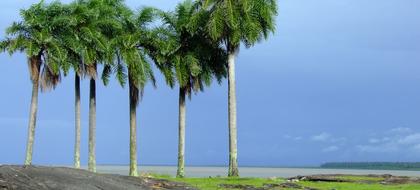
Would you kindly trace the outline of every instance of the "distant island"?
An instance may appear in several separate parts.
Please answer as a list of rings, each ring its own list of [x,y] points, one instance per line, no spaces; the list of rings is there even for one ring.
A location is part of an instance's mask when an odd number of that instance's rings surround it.
[[[321,168],[342,169],[360,169],[381,170],[403,170],[420,171],[420,162],[327,162],[329,163],[325,163],[320,166]]]

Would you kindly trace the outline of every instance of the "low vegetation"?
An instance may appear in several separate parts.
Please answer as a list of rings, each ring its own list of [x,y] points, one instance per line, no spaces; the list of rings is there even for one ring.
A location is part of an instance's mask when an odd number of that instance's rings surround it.
[[[406,177],[383,176],[366,176],[346,175],[322,176],[329,180],[334,179],[338,180],[334,182],[325,181],[298,180],[294,181],[282,178],[233,178],[219,177],[197,178],[176,178],[166,175],[157,175],[153,174],[147,176],[157,179],[165,179],[171,181],[185,183],[195,188],[203,190],[242,190],[240,189],[249,190],[273,190],[282,189],[293,190],[297,189],[316,190],[392,190],[416,190],[420,189],[420,183],[403,181],[405,182],[390,182],[386,179],[393,178],[404,178]],[[320,179],[318,175],[316,179]]]
[[[405,170],[420,171],[420,162],[329,162],[331,163],[326,163],[321,165],[322,168],[329,168],[348,169],[367,169],[388,170]]]

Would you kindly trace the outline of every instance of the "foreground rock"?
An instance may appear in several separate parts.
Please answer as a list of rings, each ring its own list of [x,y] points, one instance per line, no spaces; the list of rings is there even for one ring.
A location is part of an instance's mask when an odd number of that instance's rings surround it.
[[[416,177],[405,177],[393,176],[389,176],[391,177],[387,178],[380,183],[386,185],[403,184],[416,183],[416,184],[420,183],[420,178]]]
[[[306,181],[323,182],[354,182],[350,180],[348,180],[337,178],[337,175],[313,175],[311,176],[298,176],[291,178],[290,178],[287,180],[291,182]]]
[[[23,189],[28,190],[106,190],[153,190],[157,189],[168,190],[174,190],[195,189],[185,185],[185,184],[156,179],[132,177],[117,175],[92,173],[87,171],[68,168],[36,167],[37,166],[0,166],[0,190],[19,190]]]

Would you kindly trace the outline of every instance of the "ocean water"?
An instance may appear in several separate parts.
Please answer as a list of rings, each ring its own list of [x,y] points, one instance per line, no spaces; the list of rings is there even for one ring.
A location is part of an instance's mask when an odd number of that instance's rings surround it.
[[[389,174],[397,176],[407,176],[420,177],[420,171],[379,170],[375,170],[339,169],[332,169],[310,168],[271,168],[249,167],[239,167],[241,177],[282,177],[286,178],[301,175],[328,174],[351,174],[356,175],[379,174]],[[224,167],[186,167],[185,172],[187,177],[193,177],[226,176],[228,168]],[[172,175],[173,177],[176,173],[176,166],[139,166],[139,173],[150,173]],[[97,172],[102,173],[114,174],[127,175],[129,170],[128,166],[97,166]]]

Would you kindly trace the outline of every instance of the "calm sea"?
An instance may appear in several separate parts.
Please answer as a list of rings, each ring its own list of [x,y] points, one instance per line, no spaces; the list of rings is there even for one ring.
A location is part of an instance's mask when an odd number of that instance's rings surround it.
[[[240,167],[240,175],[243,177],[293,177],[299,175],[329,174],[352,174],[356,175],[377,174],[389,174],[399,176],[411,176],[420,177],[420,171],[408,171],[386,170],[360,170],[338,169],[331,169],[309,168],[270,168],[248,167]],[[186,167],[185,172],[188,177],[198,177],[221,176],[227,176],[227,167]],[[152,173],[159,174],[176,175],[176,166],[139,166],[140,173]],[[102,173],[128,175],[128,166],[97,166],[97,172]]]

